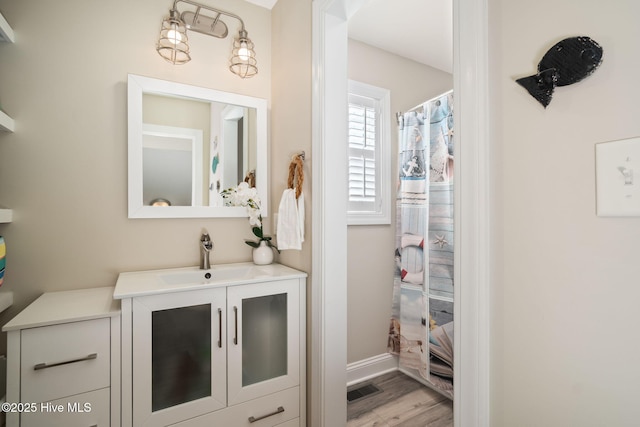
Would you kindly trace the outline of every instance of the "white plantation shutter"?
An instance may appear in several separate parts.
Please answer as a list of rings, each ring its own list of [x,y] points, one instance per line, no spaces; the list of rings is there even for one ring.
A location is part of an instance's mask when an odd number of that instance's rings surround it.
[[[375,107],[366,104],[373,104],[375,100],[351,94],[349,105],[349,202],[357,203],[361,202],[370,203],[376,203],[376,123],[378,119]]]
[[[388,91],[361,83],[349,81],[348,129],[348,204],[349,224],[379,224],[390,223],[388,211],[390,179],[389,172],[390,168],[388,126],[384,126],[389,120]]]

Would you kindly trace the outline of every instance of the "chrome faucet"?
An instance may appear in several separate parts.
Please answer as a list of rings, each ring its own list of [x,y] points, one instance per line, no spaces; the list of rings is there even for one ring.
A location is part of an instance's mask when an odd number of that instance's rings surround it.
[[[208,232],[203,232],[203,233],[200,239],[200,269],[204,269],[206,270],[210,269],[210,260],[209,256],[210,252],[213,248],[213,243],[210,238]]]

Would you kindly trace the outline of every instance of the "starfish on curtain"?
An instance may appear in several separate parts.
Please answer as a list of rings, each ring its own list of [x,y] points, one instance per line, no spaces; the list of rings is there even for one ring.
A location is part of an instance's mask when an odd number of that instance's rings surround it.
[[[440,248],[441,248],[445,247],[443,246],[449,243],[445,238],[445,237],[443,234],[442,236],[436,235],[436,240],[431,242],[440,246]]]

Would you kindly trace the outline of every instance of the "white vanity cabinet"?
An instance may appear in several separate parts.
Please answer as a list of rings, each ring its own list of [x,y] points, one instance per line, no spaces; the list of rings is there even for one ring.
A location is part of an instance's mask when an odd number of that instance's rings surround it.
[[[120,274],[114,296],[122,299],[122,340],[123,426],[243,426],[262,427],[282,425],[304,427],[306,423],[305,365],[306,303],[306,274],[281,265],[255,266],[251,264],[232,264],[225,266],[214,266],[210,271],[212,278],[184,284],[174,278],[204,275],[204,270],[186,269],[184,276],[177,268],[166,274],[161,270],[150,272],[126,273]],[[228,271],[242,271],[238,279]]]
[[[119,302],[112,299],[114,287],[45,293],[4,326],[3,331],[7,332],[7,402],[10,406],[7,412],[7,427],[37,427],[41,426],[80,427],[92,426],[115,427],[120,425],[120,317]]]

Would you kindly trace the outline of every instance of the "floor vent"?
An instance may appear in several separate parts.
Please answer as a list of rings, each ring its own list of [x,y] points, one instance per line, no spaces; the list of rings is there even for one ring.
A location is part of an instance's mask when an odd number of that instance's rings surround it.
[[[358,387],[352,390],[347,391],[347,401],[352,402],[377,393],[381,392],[382,390],[376,386],[372,384],[365,384]]]

